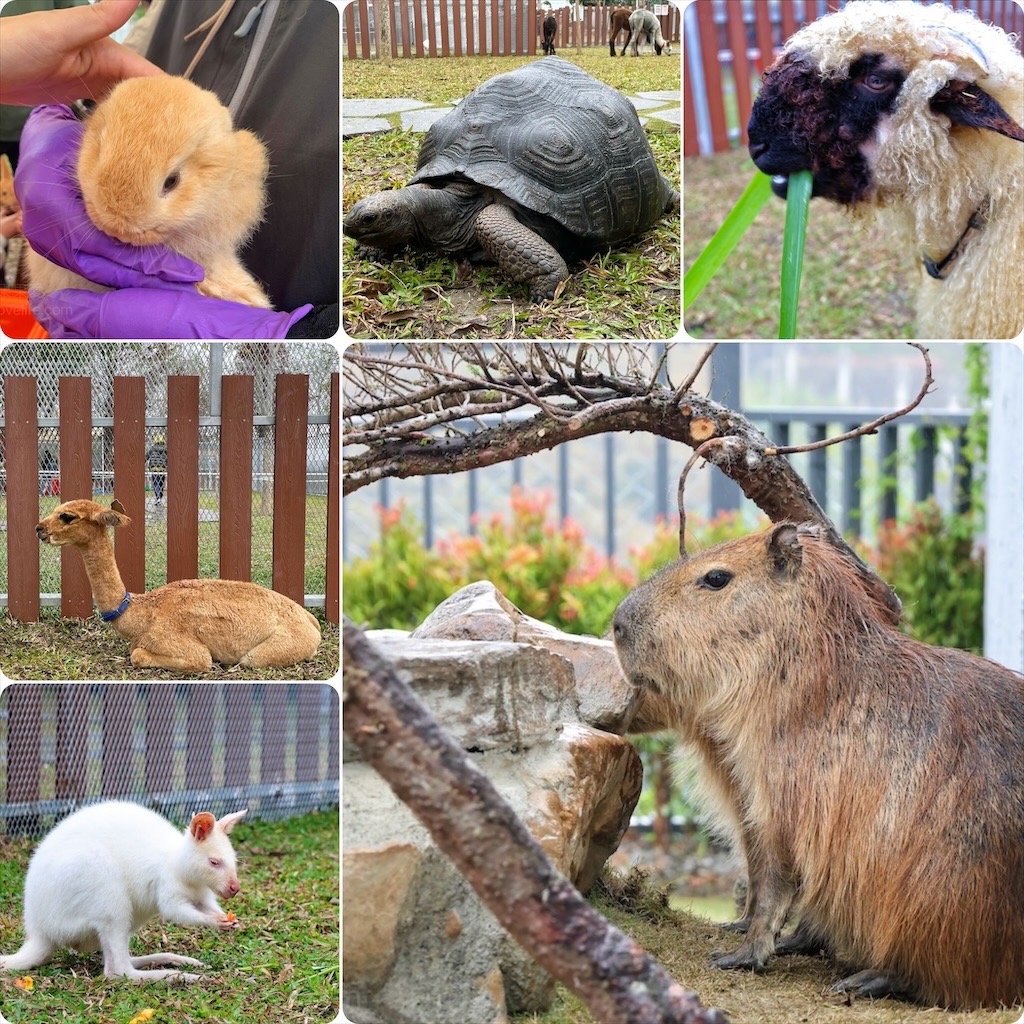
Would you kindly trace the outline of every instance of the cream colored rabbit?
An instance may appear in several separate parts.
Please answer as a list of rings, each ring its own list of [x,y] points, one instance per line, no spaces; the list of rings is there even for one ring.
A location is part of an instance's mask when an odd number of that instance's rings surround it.
[[[267,308],[271,305],[264,291],[243,266],[236,252],[260,222],[265,201],[264,184],[268,169],[266,147],[249,131],[232,129],[231,115],[215,95],[180,77],[158,76],[125,80],[116,86],[87,119],[76,171],[88,215],[95,226],[116,239],[135,245],[163,244],[203,266],[206,278],[195,286],[202,294]],[[47,293],[63,288],[79,287],[102,293],[110,289],[87,281],[30,250],[28,260],[31,288]]]

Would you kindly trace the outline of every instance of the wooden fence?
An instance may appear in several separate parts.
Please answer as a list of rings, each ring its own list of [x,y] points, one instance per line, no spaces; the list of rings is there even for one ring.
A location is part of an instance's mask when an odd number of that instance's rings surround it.
[[[540,50],[541,24],[547,12],[538,8],[537,0],[388,0],[391,19],[391,56],[413,56],[534,55]],[[583,20],[573,26],[570,7],[552,11],[557,22],[556,49],[568,49],[576,45],[575,31],[581,34],[583,46],[608,47],[610,7],[582,7]],[[343,29],[348,58],[369,58],[376,53],[376,27],[371,16],[372,4],[367,0],[356,0],[345,7]],[[679,41],[681,16],[678,6],[662,5],[668,13],[659,14],[663,34],[667,40]]]
[[[34,541],[39,512],[39,459],[36,379],[32,377],[4,377],[9,606],[11,616],[22,621],[38,621],[40,606],[40,546]],[[272,579],[272,588],[302,604],[304,597],[308,376],[281,373],[276,377]],[[226,579],[251,579],[253,457],[253,376],[223,376],[220,463],[219,575]],[[167,581],[197,578],[199,562],[199,377],[170,375],[167,381]],[[146,457],[145,432],[145,377],[115,377],[113,427],[114,469],[118,498],[131,515],[131,525],[115,531],[115,554],[128,591],[145,590],[145,516],[131,512],[145,507]],[[59,436],[60,492],[63,501],[92,497],[92,432],[91,377],[61,377],[59,381]],[[340,434],[340,374],[334,373],[331,384],[326,553],[326,615],[330,622],[339,622]],[[81,556],[61,547],[61,611],[66,618],[92,615],[92,594]]]
[[[747,144],[746,128],[761,75],[785,41],[800,27],[842,6],[838,0],[714,0],[696,0],[686,11],[684,30],[684,103],[683,134],[684,156],[707,155]],[[979,17],[1018,35],[1024,30],[1024,11],[1015,0],[945,0],[953,8],[971,7]]]
[[[337,692],[327,684],[14,684],[7,687],[0,698],[0,715],[7,733],[0,765],[0,815],[8,833],[42,834],[45,822],[66,813],[88,800],[142,797],[148,805],[181,821],[199,809],[234,810],[248,803],[254,817],[278,817],[337,804],[339,769],[339,705]]]

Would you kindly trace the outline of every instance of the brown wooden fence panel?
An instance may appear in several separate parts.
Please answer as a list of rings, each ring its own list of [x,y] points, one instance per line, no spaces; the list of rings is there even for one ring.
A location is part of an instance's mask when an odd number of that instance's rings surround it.
[[[114,491],[132,521],[129,525],[113,530],[117,563],[127,590],[131,592],[143,592],[145,588],[145,488],[146,476],[145,453],[145,377],[115,377],[113,381],[114,423]]]
[[[146,747],[145,770],[145,789],[151,793],[169,792],[172,788],[173,782],[175,687],[174,683],[149,683],[145,725]]]
[[[308,432],[308,376],[297,374],[280,374],[276,377],[273,536],[273,589],[302,604],[304,595],[306,476]]]
[[[251,686],[238,684],[225,687],[225,758],[224,781],[226,786],[246,786],[250,780],[250,748],[253,737],[253,690]]]
[[[198,508],[199,420],[199,378],[195,376],[168,376],[167,381],[167,405],[168,409],[166,502],[167,514],[167,582],[196,578],[198,574]]]
[[[39,517],[39,459],[36,380],[28,377],[4,377],[5,410],[5,463],[7,474],[7,524],[6,539],[8,562],[8,609],[13,618],[23,621],[38,621],[40,608],[40,545],[36,542],[34,530]]]
[[[460,0],[453,0],[452,12],[454,25],[454,55],[458,57],[462,55],[462,21],[460,5]],[[467,8],[471,6],[471,0],[466,0],[467,4]]]
[[[513,51],[512,42],[512,12],[510,0],[504,0],[503,47],[503,54],[519,53],[520,47],[517,45]],[[495,5],[497,4],[497,0],[495,0]]]
[[[9,689],[9,702],[7,800],[12,803],[35,801],[40,795],[41,753],[41,686],[28,684],[12,684]],[[18,728],[13,727],[17,721]]]
[[[444,0],[440,0],[440,7],[439,7],[441,31],[441,55],[447,58],[450,54],[449,33],[450,35],[449,20],[449,4]]]
[[[420,0],[414,0],[413,7],[414,5],[415,39],[415,46],[416,56],[420,57],[424,56],[423,38],[424,30],[422,7]]]
[[[729,142],[723,97],[721,66],[718,61],[717,27],[713,18],[713,10],[711,4],[697,2],[696,7],[701,37],[700,41],[705,81],[707,85],[708,110],[710,119],[713,148],[715,152],[723,151],[729,148]]]
[[[186,758],[185,789],[201,789],[211,787],[213,782],[213,731],[215,691],[213,687],[191,686],[186,689]]]
[[[402,55],[407,58],[411,55],[410,41],[411,29],[409,5],[407,2],[400,2],[400,9],[401,30],[402,46]]]
[[[285,769],[285,754],[287,735],[287,684],[269,683],[262,686],[263,705],[261,755],[261,782],[268,784],[280,783],[286,780]]]
[[[353,4],[346,5],[343,13],[347,45],[348,57],[351,59],[355,59],[357,55],[357,43],[355,19],[354,8]]]
[[[135,687],[131,684],[107,684],[103,690],[103,750],[101,776],[101,792],[106,797],[119,797],[131,792],[133,781],[133,762],[132,739],[135,699]]]
[[[320,720],[321,689],[317,686],[299,685],[296,729],[295,760],[295,781],[313,781],[319,778]]]
[[[340,619],[340,373],[333,373],[331,379],[329,463],[328,468],[326,574],[325,612],[327,621],[338,624]]]
[[[220,541],[220,578],[251,581],[252,490],[254,377],[245,375],[231,375],[222,378],[221,404],[222,416],[220,444],[220,470],[221,476],[219,537]]]
[[[79,684],[62,684],[58,687],[55,732],[55,758],[56,762],[55,781],[55,797],[60,798],[81,799],[86,792],[87,748],[87,732],[89,687]]]
[[[59,472],[61,501],[92,497],[92,448],[91,377],[61,377],[58,384],[59,398]],[[92,592],[81,554],[68,545],[60,548],[61,560],[61,610],[64,617],[88,618],[93,612]]]
[[[371,38],[369,17],[368,0],[358,0],[358,8],[361,31],[360,35],[361,51],[362,58],[369,59],[371,55]],[[346,12],[351,9],[356,7],[356,4],[351,4],[346,6]]]
[[[536,0],[528,0],[527,13],[527,23],[530,25],[536,25],[538,16]],[[527,33],[527,55],[535,55],[537,51],[538,39],[536,33]]]

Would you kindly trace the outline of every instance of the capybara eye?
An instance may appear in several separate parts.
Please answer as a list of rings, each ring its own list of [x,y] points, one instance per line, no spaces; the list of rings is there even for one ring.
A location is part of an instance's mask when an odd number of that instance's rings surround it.
[[[715,569],[708,572],[697,581],[697,585],[703,588],[717,591],[722,589],[733,579],[733,574],[725,570]]]

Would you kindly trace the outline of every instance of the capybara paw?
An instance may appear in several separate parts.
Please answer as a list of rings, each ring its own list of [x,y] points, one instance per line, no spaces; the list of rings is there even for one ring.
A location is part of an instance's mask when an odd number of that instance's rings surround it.
[[[916,994],[900,977],[869,969],[855,973],[832,986],[829,990],[829,994],[842,994],[859,997],[878,998],[889,996],[913,1000]]]
[[[746,934],[749,929],[751,921],[751,917],[745,917],[734,921],[722,924],[721,928],[726,931],[742,934]]]
[[[716,957],[708,965],[711,969],[734,970],[749,970],[759,973],[764,972],[766,965],[766,960],[760,957],[750,950],[742,946],[734,952]]]

